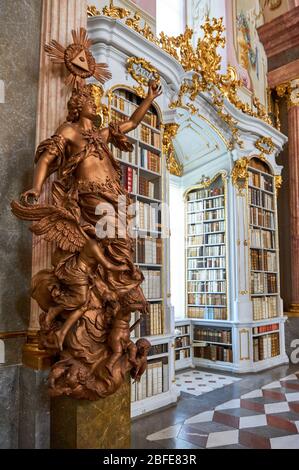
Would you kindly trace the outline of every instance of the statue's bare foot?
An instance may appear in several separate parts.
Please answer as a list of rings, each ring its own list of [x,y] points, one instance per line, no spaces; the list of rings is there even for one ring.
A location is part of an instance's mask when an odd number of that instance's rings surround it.
[[[133,367],[137,367],[137,363],[135,359],[131,358],[133,359],[129,358],[129,362],[131,363]]]
[[[53,338],[55,338],[55,342],[58,350],[59,349],[61,352],[63,349],[64,335],[60,332],[62,331],[55,331],[53,335]]]

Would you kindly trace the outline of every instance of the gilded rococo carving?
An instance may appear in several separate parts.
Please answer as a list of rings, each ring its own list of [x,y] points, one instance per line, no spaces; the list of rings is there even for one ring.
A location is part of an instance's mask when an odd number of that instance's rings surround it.
[[[131,12],[126,11],[125,17],[123,12],[119,12],[117,16],[108,9],[100,11],[93,7],[88,7],[89,16],[103,15],[124,20],[126,24],[148,40],[154,43],[180,62],[185,71],[194,71],[194,76],[191,92],[192,96],[191,100],[194,100],[199,92],[206,91],[211,92],[215,106],[220,116],[229,126],[233,134],[233,142],[242,145],[234,119],[224,111],[224,99],[226,98],[240,110],[249,115],[257,117],[270,124],[271,120],[266,110],[257,97],[253,96],[252,106],[240,100],[237,93],[238,89],[242,84],[233,66],[229,66],[226,74],[220,74],[221,57],[216,48],[225,46],[225,38],[223,37],[224,27],[222,18],[207,19],[201,27],[204,32],[203,38],[199,38],[195,48],[193,44],[194,33],[192,29],[187,27],[184,33],[177,36],[167,36],[163,31],[157,37],[143,21],[137,12],[133,17]],[[190,89],[185,80],[181,86],[178,94],[179,100],[173,102],[173,108],[185,94],[190,95]],[[191,102],[189,107],[194,114],[198,111]],[[111,1],[110,9],[113,5]]]
[[[85,85],[85,78],[93,76],[102,83],[111,77],[107,64],[97,64],[89,50],[90,43],[85,30],[81,28],[80,32],[73,31],[73,43],[66,48],[54,41],[45,47],[52,60],[58,63],[65,63],[69,73],[67,84],[72,87],[67,119],[56,131],[53,136],[40,143],[37,149],[35,159],[36,166],[32,188],[21,195],[20,201],[12,201],[12,212],[19,218],[34,222],[30,228],[33,233],[55,243],[51,268],[41,270],[32,277],[31,295],[41,307],[39,341],[40,348],[52,353],[55,358],[49,377],[49,389],[52,396],[66,395],[76,398],[93,400],[113,394],[122,384],[128,373],[137,381],[145,370],[150,344],[146,339],[139,339],[135,344],[130,338],[130,332],[136,328],[137,324],[130,326],[131,312],[138,311],[146,316],[150,310],[140,286],[144,278],[142,272],[133,263],[133,237],[128,229],[132,216],[126,216],[130,200],[128,193],[121,185],[121,168],[109,149],[110,143],[124,151],[132,151],[133,147],[126,135],[140,123],[156,97],[161,94],[161,89],[154,81],[150,81],[147,95],[129,119],[121,123],[111,123],[106,127],[99,127],[107,117],[105,107],[101,106],[102,89],[94,85]],[[51,192],[52,200],[50,204],[44,205],[38,202],[43,185],[49,175],[55,173]]]

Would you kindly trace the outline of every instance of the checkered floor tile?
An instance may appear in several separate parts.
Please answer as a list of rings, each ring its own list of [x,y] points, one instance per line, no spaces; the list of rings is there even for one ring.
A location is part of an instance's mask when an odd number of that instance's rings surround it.
[[[213,373],[194,370],[182,373],[176,374],[176,385],[178,390],[193,395],[198,396],[216,389],[221,388],[224,386],[229,385],[240,380],[239,378],[231,377]]]
[[[187,419],[182,423],[169,427],[147,437],[151,441],[157,441],[169,438],[186,441],[200,448],[248,448],[257,449],[261,448],[276,449],[299,449],[299,371],[297,373],[242,395],[239,399],[233,399],[218,406],[211,410],[200,413]],[[192,375],[193,379],[197,374],[192,372],[185,374],[180,374],[181,385],[189,394],[188,385],[193,382],[188,380]],[[208,379],[207,375],[220,378],[221,376],[199,372],[200,376],[204,374],[204,380]]]

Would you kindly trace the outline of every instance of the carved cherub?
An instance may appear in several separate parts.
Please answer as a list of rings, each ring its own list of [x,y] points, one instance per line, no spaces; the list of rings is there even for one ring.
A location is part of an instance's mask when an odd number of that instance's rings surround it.
[[[131,369],[130,373],[132,378],[137,382],[139,382],[141,377],[145,371],[147,366],[147,357],[151,346],[150,342],[146,339],[142,338],[137,341],[135,346],[136,348],[135,366]]]

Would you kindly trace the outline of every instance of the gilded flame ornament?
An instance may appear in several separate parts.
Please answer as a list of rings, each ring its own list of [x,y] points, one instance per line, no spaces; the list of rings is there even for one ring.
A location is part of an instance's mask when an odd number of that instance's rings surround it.
[[[20,200],[11,202],[12,212],[21,219],[33,222],[31,231],[54,245],[50,269],[43,269],[32,277],[31,295],[41,307],[39,341],[40,348],[54,355],[55,361],[49,374],[49,391],[52,396],[66,395],[74,398],[94,400],[113,394],[123,383],[128,373],[138,382],[146,369],[147,357],[151,345],[147,339],[141,338],[135,344],[130,337],[130,332],[136,328],[142,317],[149,314],[149,305],[140,286],[145,277],[133,261],[134,245],[133,237],[128,229],[130,218],[127,214],[130,203],[129,195],[121,184],[121,170],[119,162],[115,160],[109,148],[110,144],[123,151],[130,152],[134,147],[125,135],[140,124],[155,98],[161,94],[161,89],[155,81],[150,81],[147,95],[128,120],[120,123],[111,123],[106,127],[96,125],[101,106],[102,89],[94,85],[86,85],[84,80],[92,75],[102,83],[111,77],[106,64],[96,64],[88,48],[91,43],[82,27],[79,33],[73,32],[74,43],[65,48],[53,41],[45,48],[56,63],[64,63],[70,73],[66,83],[74,88],[68,103],[68,115],[66,120],[51,137],[40,143],[36,151],[33,187],[21,195]],[[50,174],[55,174],[51,195],[51,203],[44,205],[38,202],[44,184]],[[141,318],[130,327],[132,312],[140,312]]]

